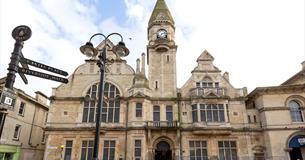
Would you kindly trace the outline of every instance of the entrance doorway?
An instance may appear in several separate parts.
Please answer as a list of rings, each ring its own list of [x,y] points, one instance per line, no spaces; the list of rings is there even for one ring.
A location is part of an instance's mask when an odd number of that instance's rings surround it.
[[[172,152],[170,148],[170,146],[167,142],[163,141],[162,141],[158,143],[156,148],[155,151],[155,160],[172,160]]]
[[[288,144],[288,146],[291,150],[289,151],[290,159],[291,160],[305,160],[305,135],[295,135],[297,136],[293,136],[290,140]]]
[[[290,155],[290,159],[293,160],[303,160],[301,150],[301,148],[294,148],[289,152]]]

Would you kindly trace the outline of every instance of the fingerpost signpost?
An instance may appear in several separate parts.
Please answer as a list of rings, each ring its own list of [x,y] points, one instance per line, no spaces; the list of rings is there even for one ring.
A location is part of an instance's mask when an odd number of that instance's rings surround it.
[[[28,65],[39,68],[43,70],[64,76],[68,76],[67,72],[32,60],[25,58],[22,53],[22,49],[25,41],[31,37],[32,33],[31,29],[28,26],[22,25],[15,27],[12,32],[12,36],[15,40],[15,46],[10,58],[11,60],[9,64],[8,71],[4,87],[0,91],[0,139],[2,134],[2,133],[6,115],[8,109],[11,110],[13,109],[16,101],[16,93],[13,88],[16,76],[16,73],[18,73],[25,84],[28,84],[28,81],[25,75],[29,75],[37,77],[55,81],[63,83],[68,83],[68,79],[62,77],[56,76],[49,74],[36,71],[29,69]]]

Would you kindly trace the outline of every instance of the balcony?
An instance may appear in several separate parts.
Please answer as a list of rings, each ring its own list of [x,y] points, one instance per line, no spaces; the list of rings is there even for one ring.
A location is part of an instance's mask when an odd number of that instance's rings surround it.
[[[194,88],[190,90],[190,96],[193,97],[221,97],[225,96],[225,92],[224,88]]]
[[[176,121],[148,121],[147,124],[147,128],[157,128],[155,129],[160,128],[177,128],[181,125],[178,124],[180,123]]]

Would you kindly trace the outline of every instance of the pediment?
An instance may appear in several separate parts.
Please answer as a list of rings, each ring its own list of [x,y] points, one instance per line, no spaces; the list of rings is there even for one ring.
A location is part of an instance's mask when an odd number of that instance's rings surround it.
[[[213,61],[214,59],[214,57],[206,50],[204,50],[199,57],[198,56],[197,62],[200,61]]]
[[[287,80],[283,83],[280,85],[296,85],[305,84],[305,69],[302,70]]]

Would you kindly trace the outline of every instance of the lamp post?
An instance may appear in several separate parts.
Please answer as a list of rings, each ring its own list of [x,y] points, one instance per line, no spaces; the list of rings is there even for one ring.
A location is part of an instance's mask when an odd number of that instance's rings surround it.
[[[120,57],[124,57],[128,55],[129,53],[128,47],[127,49],[124,42],[123,43],[123,38],[121,34],[117,33],[112,33],[107,36],[101,33],[97,33],[93,35],[92,35],[89,40],[86,44],[80,47],[80,51],[85,55],[88,57],[95,57],[99,52],[97,64],[100,69],[100,78],[98,94],[98,103],[96,115],[96,119],[95,136],[94,143],[93,158],[94,160],[98,160],[99,141],[100,131],[100,123],[101,109],[103,102],[104,92],[105,76],[105,72],[107,49],[107,44],[105,44],[103,48],[100,51],[96,48],[94,48],[92,43],[91,42],[92,38],[96,36],[102,36],[104,39],[105,43],[106,43],[109,37],[113,35],[117,35],[120,36],[121,40],[117,45],[112,48],[113,53]]]

